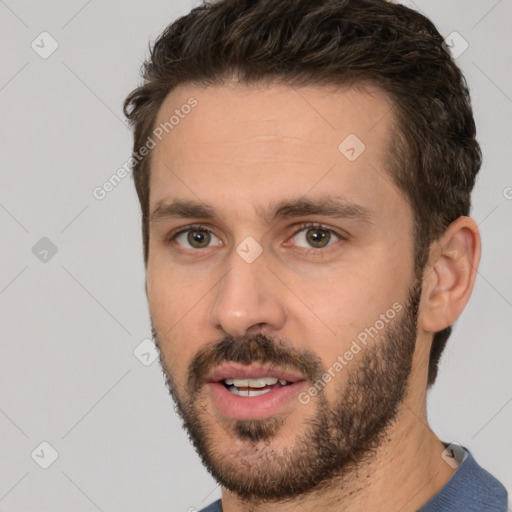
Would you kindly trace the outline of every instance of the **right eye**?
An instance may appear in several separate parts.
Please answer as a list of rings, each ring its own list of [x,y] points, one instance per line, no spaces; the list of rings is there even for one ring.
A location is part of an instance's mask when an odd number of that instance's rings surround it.
[[[202,226],[190,226],[187,228],[182,230],[171,237],[170,240],[176,241],[179,246],[188,249],[202,249],[213,246],[221,246],[222,244],[221,240],[216,237],[210,230]],[[213,245],[209,245],[212,243],[213,241]]]

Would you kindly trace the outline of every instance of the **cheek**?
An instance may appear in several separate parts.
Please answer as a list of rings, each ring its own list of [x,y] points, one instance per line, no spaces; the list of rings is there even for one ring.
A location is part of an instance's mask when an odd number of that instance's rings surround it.
[[[314,280],[314,287],[308,282],[297,283],[294,287],[296,293],[310,309],[311,313],[308,317],[316,317],[316,322],[325,327],[325,331],[336,338],[340,343],[363,328],[374,323],[395,301],[403,299],[403,290],[404,276],[399,276],[375,269],[375,265],[363,266],[353,266],[336,272],[332,272],[329,276]]]
[[[303,304],[295,311],[294,315],[299,325],[297,331],[308,347],[320,357],[325,368],[331,367],[337,360],[338,356],[343,356],[350,368],[354,367],[364,350],[364,342],[375,344],[380,342],[386,329],[392,325],[397,317],[397,308],[401,309],[406,296],[407,276],[404,271],[400,274],[385,271],[389,264],[382,264],[380,268],[375,264],[366,266],[362,264],[331,273],[328,278],[324,277],[315,279],[315,287],[303,280],[294,282],[293,289],[308,307],[306,311]],[[335,382],[343,382],[345,371],[336,373]]]
[[[206,341],[205,327],[207,323],[207,311],[205,307],[207,300],[206,293],[199,284],[187,284],[166,276],[172,275],[172,273],[166,273],[148,272],[147,285],[148,301],[152,320],[167,368],[179,382],[183,379],[189,362]]]
[[[148,272],[147,285],[148,302],[152,321],[166,366],[173,375],[181,374],[187,355],[187,346],[183,341],[183,325],[186,319],[186,305],[182,295],[176,293],[176,283],[169,279],[155,273]]]
[[[155,254],[149,261],[146,281],[149,306],[153,317],[154,322],[168,329],[186,315],[187,311],[191,311],[199,301],[202,293],[202,285],[197,279],[194,281],[187,277],[187,273],[178,266],[169,264],[160,254]]]
[[[149,307],[154,325],[160,335],[171,327],[175,322],[180,313],[180,303],[177,299],[177,294],[172,291],[176,289],[176,285],[171,279],[166,278],[164,274],[149,271],[147,278],[147,291]]]

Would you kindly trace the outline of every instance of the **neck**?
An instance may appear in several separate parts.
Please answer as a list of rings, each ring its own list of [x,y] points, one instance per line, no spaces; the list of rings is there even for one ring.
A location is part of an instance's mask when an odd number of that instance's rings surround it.
[[[222,504],[224,512],[240,512],[248,510],[255,512],[284,512],[300,510],[305,512],[326,509],[336,512],[361,512],[369,510],[399,510],[403,512],[415,512],[441,489],[455,471],[440,457],[445,447],[427,424],[425,395],[421,401],[416,393],[411,393],[402,405],[398,417],[386,433],[384,441],[374,453],[355,467],[348,469],[319,492],[314,492],[281,502],[251,503],[243,500],[225,488],[222,494]]]

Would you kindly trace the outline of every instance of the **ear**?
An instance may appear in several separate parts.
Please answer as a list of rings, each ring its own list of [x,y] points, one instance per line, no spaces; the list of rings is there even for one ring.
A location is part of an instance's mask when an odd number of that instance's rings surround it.
[[[431,245],[428,262],[423,273],[423,288],[419,322],[420,328],[427,332],[437,332],[453,324],[462,312],[468,301],[473,289],[481,252],[481,242],[480,235],[476,222],[470,217],[462,216],[449,225],[443,236]]]

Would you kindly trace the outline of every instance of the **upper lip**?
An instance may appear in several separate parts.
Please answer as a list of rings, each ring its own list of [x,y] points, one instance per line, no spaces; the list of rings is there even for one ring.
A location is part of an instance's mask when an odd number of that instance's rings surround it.
[[[273,377],[291,382],[295,382],[305,380],[303,375],[282,369],[274,366],[258,364],[254,363],[249,365],[242,365],[237,363],[229,362],[221,365],[213,369],[206,377],[206,382],[219,382],[225,379],[231,378],[240,379],[248,379],[262,377]]]

